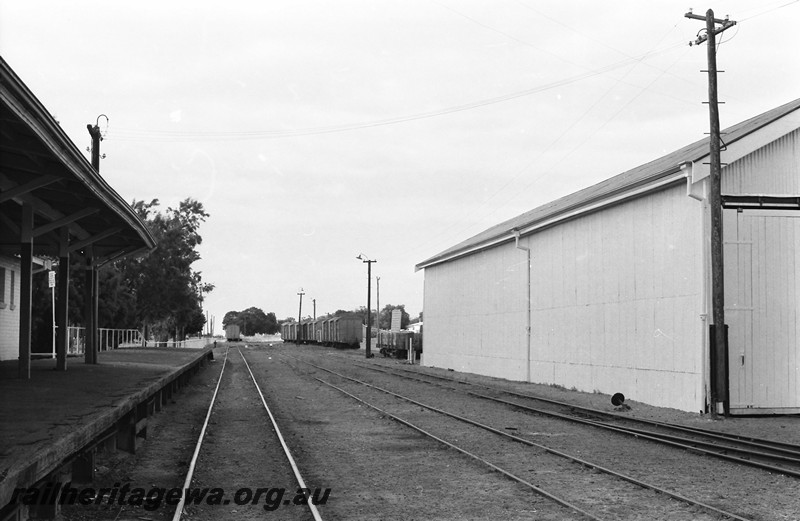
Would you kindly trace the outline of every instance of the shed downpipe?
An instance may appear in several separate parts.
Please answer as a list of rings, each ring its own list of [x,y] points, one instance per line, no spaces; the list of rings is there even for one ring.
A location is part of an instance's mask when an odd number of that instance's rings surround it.
[[[517,229],[513,230],[515,241],[515,247],[526,252],[527,256],[526,270],[527,284],[527,295],[526,332],[526,380],[529,384],[531,381],[530,362],[531,364],[531,251],[529,247],[520,246],[519,240],[520,238],[520,233]]]

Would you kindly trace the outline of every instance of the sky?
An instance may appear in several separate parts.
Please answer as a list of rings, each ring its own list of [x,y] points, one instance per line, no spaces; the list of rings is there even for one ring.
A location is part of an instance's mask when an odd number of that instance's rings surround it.
[[[367,266],[355,258],[360,254],[377,261],[372,267],[372,308],[379,276],[380,306],[404,304],[413,318],[423,310],[424,271],[415,272],[414,265],[502,221],[657,158],[703,137],[708,130],[706,45],[689,46],[706,24],[684,17],[690,7],[703,16],[710,7],[719,19],[728,15],[738,24],[718,36],[720,120],[723,128],[800,97],[800,41],[794,36],[800,24],[800,1],[709,1],[696,5],[672,1],[400,0],[140,1],[136,2],[0,0],[0,54],[58,121],[80,151],[91,143],[85,125],[98,122],[104,133],[100,174],[126,201],[159,199],[162,211],[189,197],[201,201],[210,216],[200,229],[202,259],[193,265],[214,288],[203,304],[220,329],[224,313],[256,306],[281,318],[298,316],[299,291],[304,291],[302,316],[332,312],[367,305]]]

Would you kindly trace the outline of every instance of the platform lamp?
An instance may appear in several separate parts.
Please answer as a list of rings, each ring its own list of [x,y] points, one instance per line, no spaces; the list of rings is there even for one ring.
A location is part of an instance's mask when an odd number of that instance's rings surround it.
[[[367,301],[366,337],[366,358],[372,358],[373,356],[371,352],[371,264],[377,262],[377,260],[370,260],[362,253],[357,256],[356,258],[364,263],[367,263],[368,267]]]

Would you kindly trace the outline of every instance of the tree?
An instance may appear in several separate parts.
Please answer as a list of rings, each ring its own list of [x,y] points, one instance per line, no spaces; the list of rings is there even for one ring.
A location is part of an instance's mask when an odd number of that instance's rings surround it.
[[[213,284],[203,283],[201,273],[193,270],[191,265],[201,257],[195,248],[203,241],[198,232],[199,226],[209,216],[204,210],[202,204],[192,199],[185,199],[176,209],[168,208],[164,214],[157,212],[158,199],[149,202],[133,201],[132,207],[145,223],[156,241],[156,248],[147,255],[137,258],[126,258],[107,265],[98,270],[99,299],[98,306],[98,327],[119,329],[136,328],[149,324],[159,336],[178,336],[202,332],[206,317],[202,311],[202,295],[214,289]],[[51,294],[45,274],[39,274],[34,277],[33,287],[32,342],[35,352],[49,352],[52,341],[52,315]],[[83,325],[86,298],[85,275],[86,260],[73,255],[70,261],[69,312],[68,322],[72,325]]]
[[[226,313],[223,319],[223,327],[231,324],[235,324],[239,326],[243,334],[251,335],[258,334],[274,334],[278,332],[279,328],[278,322],[273,312],[265,313],[259,308],[251,307],[242,311],[230,311]]]
[[[202,311],[202,295],[213,290],[214,285],[202,282],[201,273],[193,270],[192,264],[201,258],[196,249],[203,241],[198,231],[200,225],[210,215],[204,211],[202,203],[189,198],[179,203],[178,208],[168,208],[163,214],[155,210],[159,203],[156,198],[149,202],[134,201],[132,207],[147,225],[156,242],[156,248],[143,258],[124,259],[115,263],[114,268],[120,272],[135,300],[135,315],[139,323],[152,326],[159,336],[180,336],[184,333],[201,332],[206,319]]]

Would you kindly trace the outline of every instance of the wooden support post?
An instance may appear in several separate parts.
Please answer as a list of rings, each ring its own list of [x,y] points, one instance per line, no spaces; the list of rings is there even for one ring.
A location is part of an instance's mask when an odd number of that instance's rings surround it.
[[[21,264],[20,279],[20,304],[19,346],[18,378],[23,379],[30,379],[31,357],[32,297],[32,274],[33,240],[32,236],[34,215],[33,207],[25,202],[22,206],[22,218],[20,234],[20,260]]]
[[[118,449],[135,455],[136,447],[136,413],[135,409],[127,414],[117,422],[117,430],[116,445]]]
[[[84,340],[85,344],[85,348],[84,359],[86,364],[97,364],[97,325],[95,321],[96,314],[95,310],[96,306],[95,302],[96,298],[96,270],[93,264],[93,258],[91,247],[87,247],[86,252],[85,277],[84,314],[85,336]]]
[[[57,286],[58,290],[56,317],[57,334],[56,341],[56,350],[57,354],[56,369],[60,371],[65,371],[67,367],[67,353],[69,341],[68,334],[69,284],[70,258],[68,249],[69,241],[69,231],[67,227],[61,228],[58,276]]]
[[[76,483],[84,483],[88,484],[93,483],[96,456],[95,449],[93,448],[78,455],[72,462],[72,480]]]

